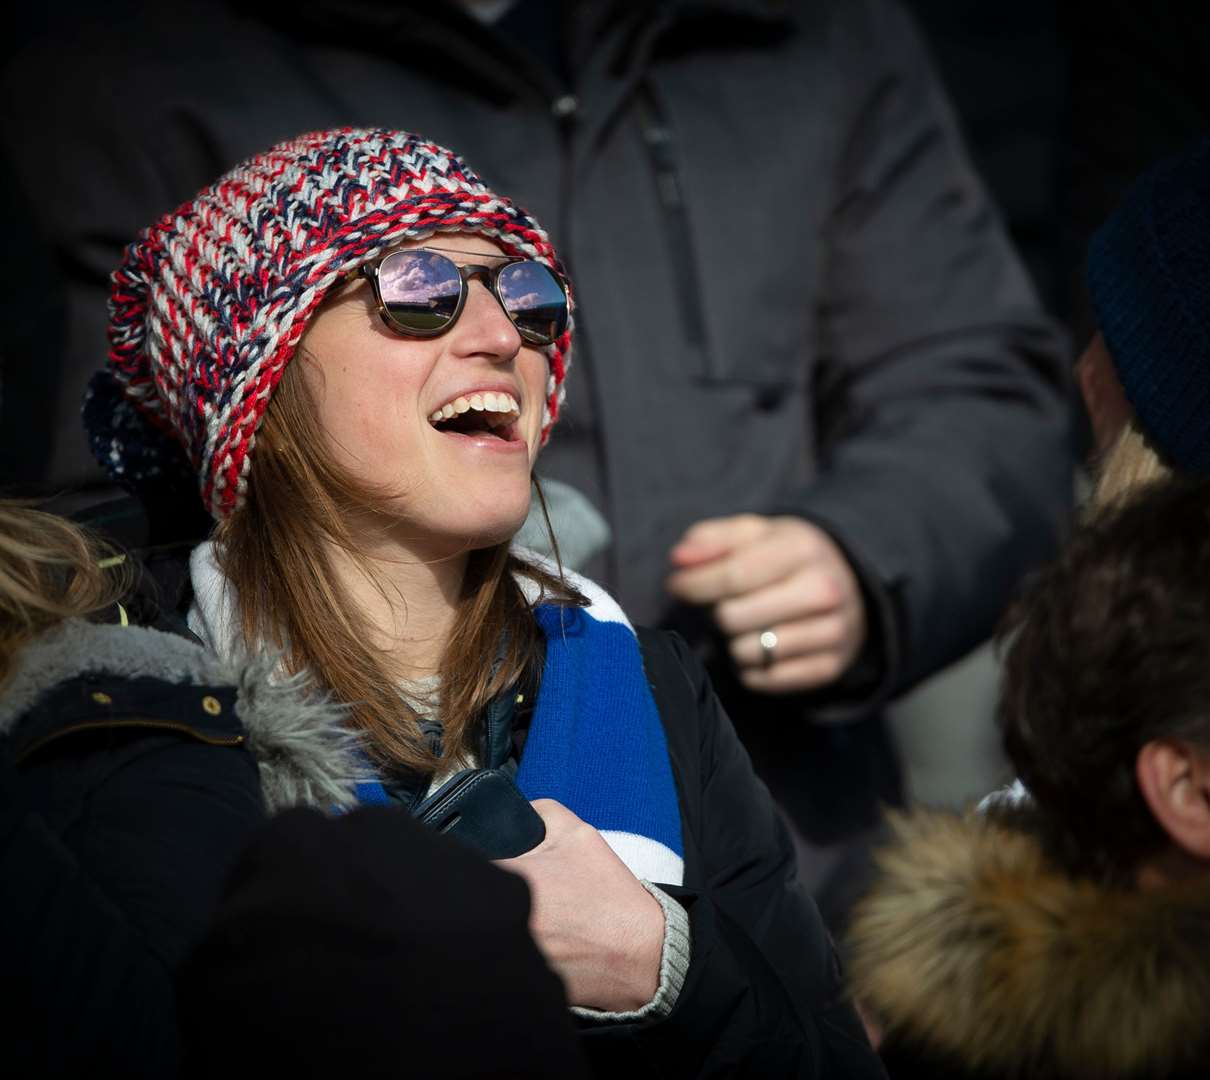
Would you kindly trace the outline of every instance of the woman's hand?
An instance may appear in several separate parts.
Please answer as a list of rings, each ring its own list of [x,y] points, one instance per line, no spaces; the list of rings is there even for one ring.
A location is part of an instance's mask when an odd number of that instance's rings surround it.
[[[562,977],[570,1005],[614,1012],[632,1011],[646,1005],[657,993],[664,934],[664,917],[660,905],[609,847],[599,832],[558,802],[543,798],[532,803],[546,825],[546,837],[540,845],[519,857],[498,861],[498,865],[525,878],[532,894],[529,929],[549,964]]]

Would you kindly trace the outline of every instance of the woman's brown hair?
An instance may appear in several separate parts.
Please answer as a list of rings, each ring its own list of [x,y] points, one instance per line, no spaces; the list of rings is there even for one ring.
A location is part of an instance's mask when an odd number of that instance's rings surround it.
[[[70,521],[19,502],[0,499],[0,684],[5,680],[13,665],[17,653],[27,642],[66,619],[87,616],[115,603],[129,587],[129,575],[122,559],[91,534]]]
[[[391,673],[368,620],[343,596],[332,560],[332,547],[341,548],[383,593],[387,590],[358,546],[348,523],[353,516],[389,524],[397,519],[385,494],[367,488],[333,462],[301,364],[308,361],[302,352],[285,370],[260,427],[250,470],[247,503],[220,527],[216,535],[217,559],[238,597],[245,640],[254,646],[265,642],[283,650],[285,665],[291,672],[305,672],[350,706],[352,721],[367,734],[371,751],[380,762],[428,772],[462,758],[475,720],[495,697],[519,683],[534,681],[543,655],[543,638],[516,577],[522,575],[537,584],[546,602],[584,602],[562,579],[511,556],[507,543],[471,552],[452,633],[439,668],[442,741],[440,756],[420,731],[415,713],[401,696],[398,676]]]

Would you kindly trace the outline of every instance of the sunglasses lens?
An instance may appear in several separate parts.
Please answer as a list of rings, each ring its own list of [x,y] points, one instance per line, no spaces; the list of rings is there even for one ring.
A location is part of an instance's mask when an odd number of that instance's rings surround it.
[[[378,285],[381,298],[391,320],[403,330],[425,334],[439,332],[448,326],[457,313],[462,286],[457,266],[449,258],[429,250],[419,249],[394,252],[381,261],[378,271]]]
[[[548,344],[560,336],[566,328],[568,319],[567,298],[556,277],[547,267],[535,261],[523,261],[510,264],[501,269],[497,279],[497,289],[501,302],[523,338],[532,343]]]

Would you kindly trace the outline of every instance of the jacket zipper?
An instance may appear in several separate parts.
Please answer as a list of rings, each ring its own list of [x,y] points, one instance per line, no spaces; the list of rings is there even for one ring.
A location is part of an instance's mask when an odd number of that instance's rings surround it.
[[[15,756],[14,761],[17,765],[49,744],[65,736],[85,731],[118,728],[137,728],[170,730],[182,733],[204,744],[218,746],[239,746],[245,742],[245,735],[239,735],[218,737],[205,735],[189,725],[177,722],[146,719],[129,719],[125,720],[95,721],[74,724],[46,736],[38,740]]]
[[[693,247],[692,232],[684,200],[677,158],[674,134],[649,83],[645,82],[638,88],[637,97],[642,134],[654,172],[658,197],[664,212],[669,249],[686,339],[700,356],[703,371],[709,376],[716,376],[706,344],[707,338],[700,283]]]

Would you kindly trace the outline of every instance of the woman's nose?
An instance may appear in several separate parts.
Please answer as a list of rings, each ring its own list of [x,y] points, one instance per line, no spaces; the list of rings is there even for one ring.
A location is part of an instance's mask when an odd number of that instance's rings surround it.
[[[465,355],[483,355],[498,363],[514,359],[522,344],[522,340],[516,328],[496,297],[481,280],[472,280],[469,284],[463,311],[454,329],[458,336],[457,351]]]

